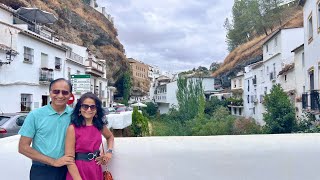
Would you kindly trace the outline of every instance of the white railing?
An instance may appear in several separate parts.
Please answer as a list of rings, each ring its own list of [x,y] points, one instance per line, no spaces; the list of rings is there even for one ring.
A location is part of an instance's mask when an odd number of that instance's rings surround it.
[[[284,134],[282,135],[243,135],[233,136],[161,137],[119,138],[115,138],[114,155],[109,167],[115,180],[203,180],[236,180],[240,179],[251,180],[315,180],[319,179],[318,166],[319,162],[320,134]],[[0,139],[0,169],[1,179],[20,180],[27,180],[31,164],[30,160],[17,152],[18,142],[19,136],[13,136],[4,139]]]

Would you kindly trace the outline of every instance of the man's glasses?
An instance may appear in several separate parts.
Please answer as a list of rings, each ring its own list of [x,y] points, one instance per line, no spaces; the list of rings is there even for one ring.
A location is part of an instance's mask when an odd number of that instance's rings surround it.
[[[88,110],[89,108],[93,111],[96,110],[96,105],[93,105],[81,104],[81,108],[85,110]]]
[[[60,94],[61,91],[62,95],[66,95],[64,96],[69,95],[70,92],[65,90],[52,90],[51,92],[56,95]]]

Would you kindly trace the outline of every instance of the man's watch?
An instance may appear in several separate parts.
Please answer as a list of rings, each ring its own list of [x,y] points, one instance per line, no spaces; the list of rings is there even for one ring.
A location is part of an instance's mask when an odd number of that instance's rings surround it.
[[[112,155],[113,151],[112,149],[108,149],[107,148],[106,153],[111,153]]]

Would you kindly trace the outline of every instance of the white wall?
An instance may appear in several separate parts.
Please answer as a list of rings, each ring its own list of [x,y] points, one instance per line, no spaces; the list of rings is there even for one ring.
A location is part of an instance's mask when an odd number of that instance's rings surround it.
[[[13,17],[12,13],[7,11],[8,10],[4,10],[3,8],[0,8],[0,20],[6,23],[11,24],[13,23]],[[2,4],[1,5],[2,7]]]
[[[294,55],[295,63],[295,70],[294,68],[295,76],[295,80],[296,96],[298,97],[302,97],[302,93],[305,91],[303,87],[306,87],[307,78],[308,77],[304,76],[304,72],[306,71],[305,66],[302,61],[304,50],[304,48],[298,49],[300,50],[295,51],[295,57]],[[298,112],[297,110],[296,115],[300,117],[302,114],[302,102],[298,102],[296,101],[295,105],[298,109]]]
[[[0,95],[1,99],[0,106],[1,111],[6,113],[13,112],[20,112],[21,93],[26,94],[32,94],[32,101],[31,108],[34,109],[42,106],[42,95],[49,95],[49,85],[39,84],[39,80],[41,63],[41,53],[48,54],[48,68],[54,69],[53,72],[53,79],[64,77],[64,71],[63,71],[65,55],[65,51],[46,44],[41,42],[22,34],[17,34],[13,40],[17,45],[17,50],[19,54],[15,57],[11,64],[2,66],[0,68]],[[34,49],[34,58],[33,63],[24,63],[24,46]],[[62,70],[55,70],[55,57],[61,58],[62,62]],[[0,38],[0,43],[6,43],[2,41],[6,40],[5,39]],[[10,93],[10,96],[7,94]]]
[[[317,12],[318,12],[316,4],[317,0],[309,0],[307,1],[306,1],[303,9],[304,13],[304,41],[305,61],[306,65],[305,66],[305,71],[304,73],[305,77],[308,77],[308,71],[310,68],[314,68],[314,89],[319,89],[319,76],[318,78],[319,70],[318,64],[320,61],[320,50],[319,52],[320,46],[320,42],[319,33],[317,33],[318,26],[317,19],[318,21]],[[313,29],[313,39],[309,44],[308,39],[308,18],[311,13],[312,13]],[[306,85],[306,91],[310,90],[310,83],[309,78],[307,78]]]
[[[281,135],[244,135],[230,136],[164,137],[115,138],[114,154],[109,167],[114,179],[121,180],[199,180],[212,180],[212,179],[225,180],[315,180],[319,179],[318,166],[318,153],[320,146],[320,134],[283,134]],[[31,162],[32,161],[17,152],[19,135],[6,138],[0,140],[0,167],[1,179],[20,180],[27,180],[29,173]]]

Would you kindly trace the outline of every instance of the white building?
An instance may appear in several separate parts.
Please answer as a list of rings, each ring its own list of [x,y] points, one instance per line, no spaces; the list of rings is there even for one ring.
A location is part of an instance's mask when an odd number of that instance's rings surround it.
[[[237,73],[236,77],[232,78],[231,81],[231,88],[232,98],[237,100],[237,102],[232,102],[232,103],[227,106],[230,107],[231,113],[233,115],[240,116],[244,116],[243,110],[244,112],[243,105],[243,101],[244,83],[244,74],[242,71]]]
[[[108,81],[106,77],[106,65],[105,60],[96,58],[94,54],[92,54],[88,49],[87,54],[88,52],[87,57],[85,61],[85,64],[86,68],[85,73],[91,75],[91,92],[92,92],[98,96],[102,102],[104,107],[109,107],[111,103],[111,100],[107,98],[110,96],[110,88],[108,88]]]
[[[160,114],[166,113],[168,112],[170,108],[178,108],[178,99],[177,101],[176,93],[178,89],[177,81],[176,80],[172,81],[169,77],[165,76],[161,76],[156,79],[156,81],[154,95],[154,102],[156,102],[160,111]],[[214,78],[212,77],[208,77],[204,78],[201,78],[204,94],[205,95],[206,93],[214,91]],[[199,80],[199,78],[188,78],[189,81],[194,81]]]
[[[150,66],[149,64],[148,78],[149,76],[150,84],[149,95],[148,100],[150,100],[151,101],[154,96],[155,87],[156,79],[157,78],[160,76],[160,72],[159,68],[155,66]]]
[[[295,102],[296,118],[301,117],[302,113],[302,94],[307,90],[305,89],[306,85],[307,77],[303,75],[306,70],[305,68],[304,49],[304,43],[293,50],[292,52],[294,52],[294,69],[295,81],[295,85],[296,95]]]
[[[264,124],[263,118],[263,114],[265,111],[263,104],[264,99],[264,95],[268,94],[274,85],[278,83],[282,85],[284,89],[292,97],[292,101],[294,104],[295,94],[295,81],[293,68],[294,59],[294,55],[291,51],[303,43],[303,28],[284,28],[278,30],[269,36],[265,41],[263,45],[263,61],[253,65],[247,66],[245,72],[245,98],[244,96],[245,116],[248,117],[253,117],[259,124]]]
[[[304,36],[304,60],[305,58],[304,65],[304,77],[306,77],[306,81],[304,90],[304,94],[302,96],[302,105],[304,109],[318,115],[320,106],[319,102],[319,98],[320,76],[319,66],[320,60],[320,37],[319,33],[320,27],[320,1],[314,0],[300,0],[299,4],[303,6],[303,10]]]
[[[18,18],[18,16],[14,16],[15,11],[9,8],[4,5],[0,4],[0,43],[2,47],[11,47],[14,51],[18,53],[14,58],[10,64],[2,64],[0,67],[0,110],[3,112],[15,112],[28,111],[42,106],[48,104],[49,100],[48,90],[50,81],[56,78],[61,78],[65,76],[63,68],[65,64],[64,60],[66,52],[65,48],[55,42],[51,34],[51,30],[43,26],[39,26]],[[11,52],[3,48],[1,48],[1,62],[6,62],[2,60],[5,56],[4,53]],[[37,29],[37,31],[32,31],[28,29]]]
[[[244,82],[243,104],[244,108],[244,116],[247,118],[253,118],[257,121],[256,122],[262,125],[264,124],[263,118],[263,114],[262,114],[265,110],[262,104],[263,102],[263,96],[267,93],[265,87],[263,87],[264,80],[263,73],[263,63],[261,60],[260,62],[254,63],[250,65],[245,67]]]

